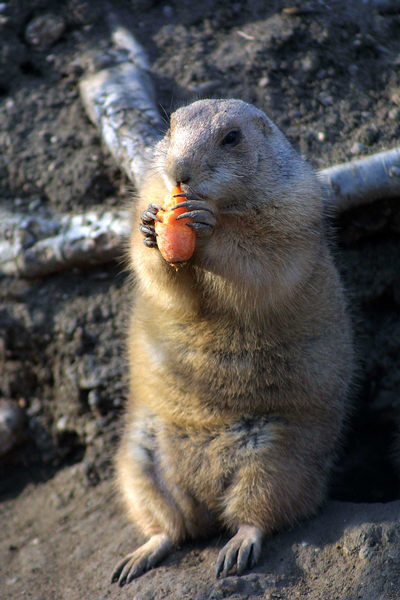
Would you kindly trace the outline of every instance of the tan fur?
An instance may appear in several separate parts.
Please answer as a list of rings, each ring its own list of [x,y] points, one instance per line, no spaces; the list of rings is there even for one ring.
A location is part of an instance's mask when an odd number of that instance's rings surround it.
[[[137,284],[128,342],[131,389],[126,415],[125,431],[117,459],[117,480],[132,519],[147,537],[163,533],[175,544],[189,537],[215,531],[219,525],[239,533],[234,539],[258,539],[256,533],[268,534],[313,513],[324,499],[327,478],[345,414],[345,404],[352,368],[352,346],[342,289],[323,231],[320,188],[309,166],[298,156],[275,125],[257,108],[237,100],[204,100],[180,109],[172,115],[170,133],[156,146],[154,159],[140,193],[131,242],[131,261]],[[169,187],[191,176],[183,189],[206,199],[218,222],[209,236],[198,236],[194,257],[177,271],[164,261],[157,248],[147,248],[138,229],[141,213],[150,203],[161,204]],[[242,139],[234,148],[220,144],[230,130],[240,128]],[[227,550],[221,559],[228,571]]]

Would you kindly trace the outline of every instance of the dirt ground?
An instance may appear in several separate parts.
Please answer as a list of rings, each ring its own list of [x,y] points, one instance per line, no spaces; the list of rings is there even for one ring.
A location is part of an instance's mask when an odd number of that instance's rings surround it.
[[[113,493],[111,459],[118,439],[120,418],[126,395],[124,332],[132,289],[119,263],[84,271],[74,270],[37,280],[0,277],[0,402],[11,401],[21,408],[25,419],[14,448],[0,459],[0,596],[5,599],[160,598],[210,599],[229,598],[388,600],[400,598],[400,471],[394,441],[400,418],[400,204],[384,199],[333,221],[337,242],[336,260],[345,281],[354,319],[359,360],[359,375],[353,398],[354,408],[343,449],[333,473],[329,502],[318,517],[267,542],[259,568],[243,577],[214,581],[214,564],[223,536],[176,551],[163,566],[122,590],[108,584],[113,563],[139,541],[121,512]],[[87,53],[100,48],[109,37],[108,16],[111,10],[135,35],[149,54],[161,112],[167,115],[177,105],[199,97],[239,97],[264,109],[317,169],[400,145],[400,12],[379,12],[370,2],[338,0],[305,2],[204,0],[197,4],[189,1],[119,0],[111,4],[103,0],[10,0],[0,4],[0,204],[24,213],[78,212],[92,206],[123,206],[132,187],[114,163],[85,114],[78,91]],[[301,11],[283,11],[297,6]]]

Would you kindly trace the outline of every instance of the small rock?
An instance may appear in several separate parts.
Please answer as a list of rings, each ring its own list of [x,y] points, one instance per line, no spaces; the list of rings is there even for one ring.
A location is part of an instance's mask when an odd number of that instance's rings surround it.
[[[38,209],[41,205],[41,199],[39,198],[35,198],[29,203],[28,207],[30,211],[34,211]]]
[[[63,415],[65,416],[60,417],[57,422],[56,425],[56,430],[59,432],[63,432],[67,430],[68,428],[68,420],[67,416]]]
[[[355,155],[359,155],[364,153],[366,151],[366,147],[361,143],[359,142],[355,142],[352,146],[350,150],[351,154]]]
[[[83,390],[90,390],[100,386],[102,373],[94,357],[89,355],[83,358],[78,367],[79,387]]]
[[[89,421],[85,426],[84,430],[85,434],[85,440],[86,444],[88,444],[92,442],[98,433],[99,432],[99,428],[96,422],[92,421]]]
[[[400,120],[400,108],[394,107],[396,108],[392,108],[388,113],[388,118],[392,120]]]
[[[21,442],[23,437],[22,432],[25,419],[25,412],[14,402],[6,400],[0,400],[0,456],[3,456],[19,443]]]
[[[34,18],[28,25],[25,32],[25,40],[31,45],[37,47],[49,47],[60,39],[65,30],[65,22],[61,17],[48,13]]]
[[[329,106],[333,104],[333,98],[329,94],[321,93],[318,97],[319,100],[321,104],[322,104],[325,106]]]
[[[390,96],[390,100],[395,104],[399,106],[400,106],[400,88],[395,88],[392,92]]]
[[[37,398],[33,398],[31,401],[29,408],[27,409],[27,413],[29,417],[37,416],[41,412],[42,408],[40,400]]]
[[[307,53],[306,55],[302,57],[301,62],[301,66],[304,72],[310,73],[314,72],[318,70],[320,64],[320,60],[317,53]]]
[[[91,410],[98,410],[101,406],[101,397],[98,390],[97,389],[93,389],[89,391],[88,398],[88,403],[91,409]]]
[[[267,87],[270,81],[269,77],[268,76],[264,76],[259,80],[258,85],[260,88],[264,88]]]

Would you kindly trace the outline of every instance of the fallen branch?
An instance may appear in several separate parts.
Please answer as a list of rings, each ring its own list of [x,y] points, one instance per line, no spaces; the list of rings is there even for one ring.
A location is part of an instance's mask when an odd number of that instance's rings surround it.
[[[144,50],[131,34],[122,27],[117,27],[112,34],[113,49],[96,58],[100,65],[112,61],[110,65],[84,77],[80,83],[80,94],[88,116],[98,129],[103,140],[116,161],[117,165],[124,170],[133,182],[140,184],[147,161],[151,157],[153,145],[160,136],[163,125],[155,103],[155,97],[146,54]]]
[[[140,185],[149,156],[162,128],[161,120],[156,107],[147,58],[143,49],[125,28],[117,27],[112,36],[114,48],[98,58],[93,72],[85,77],[80,84],[80,92],[88,115],[99,130],[103,140],[119,165],[135,185]],[[79,215],[64,215],[47,218],[3,211],[0,215],[0,275],[15,275],[28,278],[42,276],[74,267],[84,267],[108,262],[121,255],[121,242],[129,233],[129,215],[123,211],[92,211]],[[325,202],[337,213],[384,198],[400,197],[400,148],[322,170],[318,174],[325,193]]]
[[[400,147],[395,149],[380,153],[361,159],[338,165],[322,170],[318,174],[324,190],[324,199],[332,208],[335,212],[339,213],[364,204],[368,204],[380,199],[400,197]]]
[[[28,278],[33,278],[76,267],[84,267],[107,263],[122,255],[122,244],[129,232],[129,215],[123,211],[92,211],[79,215],[64,215],[47,219],[40,217],[13,213],[2,210],[0,214],[0,275],[15,275]]]

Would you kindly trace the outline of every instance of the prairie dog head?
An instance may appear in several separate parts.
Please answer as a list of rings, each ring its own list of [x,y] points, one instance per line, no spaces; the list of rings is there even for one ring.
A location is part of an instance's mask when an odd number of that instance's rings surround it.
[[[171,117],[170,129],[163,140],[156,146],[155,163],[168,189],[179,183],[184,190],[213,201],[220,208],[233,208],[240,211],[249,206],[267,202],[284,201],[286,194],[293,200],[293,178],[300,196],[309,198],[313,184],[315,195],[319,196],[318,187],[310,169],[292,147],[277,127],[261,110],[240,100],[200,100],[177,110]]]

